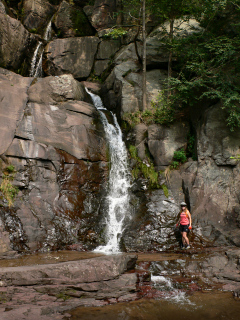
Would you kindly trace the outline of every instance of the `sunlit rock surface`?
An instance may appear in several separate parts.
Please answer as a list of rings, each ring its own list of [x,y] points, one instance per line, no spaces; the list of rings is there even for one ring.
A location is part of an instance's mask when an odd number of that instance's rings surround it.
[[[24,112],[28,99],[27,91],[32,81],[32,78],[24,78],[14,73],[1,68],[0,69],[0,115],[1,113],[0,122],[0,133],[1,137],[0,150],[0,154],[4,153],[10,145],[13,139],[15,132],[16,128],[20,121]]]
[[[117,255],[103,256],[88,259],[51,264],[0,268],[1,282],[0,294],[4,299],[4,305],[1,304],[0,309],[1,319],[43,319],[48,320],[53,318],[64,319],[63,312],[80,306],[89,305],[96,306],[107,305],[107,299],[127,301],[136,298],[137,284],[137,276],[134,272],[128,273],[125,272],[134,268],[137,258],[134,254],[121,254]],[[6,312],[6,308],[10,309]],[[7,318],[4,317],[7,313]]]
[[[9,233],[13,250],[32,250],[48,248],[57,248],[80,240],[91,246],[99,241],[97,234],[97,223],[101,199],[103,195],[108,172],[105,141],[102,127],[98,119],[98,113],[92,105],[81,100],[85,99],[86,93],[82,85],[70,75],[40,79],[27,90],[33,79],[19,76],[11,73],[1,76],[3,80],[1,90],[2,102],[2,113],[9,117],[9,104],[13,109],[10,121],[3,121],[1,127],[4,138],[1,143],[2,156],[1,165],[1,176],[3,180],[3,171],[11,164],[15,169],[13,185],[20,188],[13,207],[9,208],[6,199],[1,195],[1,219],[5,228]],[[11,132],[9,128],[9,122],[11,126]]]
[[[27,31],[21,23],[21,22],[11,17],[6,14],[0,13],[0,40],[1,38],[0,47],[0,66],[7,69],[16,70],[20,68],[22,63],[27,60],[29,55],[32,50],[32,48],[36,42],[36,37],[32,34]]]
[[[93,66],[95,54],[96,54],[99,41],[98,37],[80,37],[78,38],[56,39],[48,44],[45,49],[46,61],[43,65],[44,72],[48,75],[61,75],[65,73],[70,73],[76,78],[86,78],[89,76]]]

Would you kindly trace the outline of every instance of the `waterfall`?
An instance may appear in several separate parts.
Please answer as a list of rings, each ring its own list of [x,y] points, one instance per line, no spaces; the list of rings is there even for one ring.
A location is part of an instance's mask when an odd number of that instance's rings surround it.
[[[44,40],[49,41],[51,37],[52,27],[52,17],[48,24],[43,37]]]
[[[42,52],[38,61],[37,63],[37,61],[38,55],[39,57],[39,52],[41,48],[42,44],[43,43],[39,41],[37,46],[34,52],[33,59],[32,57],[31,67],[29,75],[31,77],[41,77],[42,75],[42,56],[43,52]]]
[[[43,43],[39,41],[37,46],[34,52],[33,59],[32,57],[31,67],[29,75],[31,77],[42,77],[42,65],[43,51],[44,51],[42,47]],[[43,38],[45,41],[49,41],[51,38],[52,26],[51,28],[52,23],[52,19],[51,19],[48,24],[44,34]]]
[[[108,187],[107,204],[108,210],[106,220],[106,245],[97,247],[94,251],[108,253],[115,253],[120,252],[119,244],[124,227],[124,223],[129,214],[129,199],[130,177],[131,177],[128,166],[128,157],[126,147],[123,141],[120,127],[117,121],[116,116],[112,114],[113,118],[113,124],[110,124],[104,112],[102,111],[106,110],[103,105],[100,97],[90,92],[86,88],[86,90],[90,95],[96,108],[98,109],[104,128],[109,149],[110,163],[110,167]]]

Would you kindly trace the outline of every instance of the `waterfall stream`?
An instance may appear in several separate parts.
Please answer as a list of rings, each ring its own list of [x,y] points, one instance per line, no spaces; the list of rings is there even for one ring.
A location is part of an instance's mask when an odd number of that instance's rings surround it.
[[[43,52],[44,51],[43,47],[43,43],[40,41],[39,41],[34,53],[32,60],[31,65],[29,76],[34,78],[43,76],[42,66]],[[44,33],[43,38],[45,41],[49,41],[51,39],[52,27],[52,19],[51,19],[48,24]]]
[[[41,77],[42,75],[42,55],[43,51],[40,55],[39,53],[41,49],[42,45],[42,42],[39,41],[37,46],[34,52],[34,54],[31,63],[31,67],[29,75],[31,77]],[[38,58],[38,62],[37,60]]]
[[[86,88],[86,90],[90,95],[96,108],[98,109],[104,128],[109,149],[110,163],[110,167],[108,187],[107,204],[108,210],[106,220],[106,245],[97,247],[95,250],[96,252],[113,253],[120,252],[119,244],[124,227],[124,223],[130,214],[129,201],[129,190],[131,183],[131,177],[128,165],[128,157],[126,147],[122,138],[122,133],[119,125],[117,121],[116,116],[112,114],[113,118],[113,124],[110,124],[103,110],[107,110],[103,105],[100,97],[90,92]]]

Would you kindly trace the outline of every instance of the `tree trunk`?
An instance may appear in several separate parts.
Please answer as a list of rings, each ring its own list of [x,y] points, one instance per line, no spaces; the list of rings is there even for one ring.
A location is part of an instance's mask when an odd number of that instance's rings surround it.
[[[142,20],[143,46],[143,59],[142,63],[143,67],[142,78],[143,76],[142,89],[142,107],[143,111],[147,109],[146,83],[146,26],[145,15],[146,13],[145,0],[143,0],[142,9],[142,14],[143,16]]]
[[[168,98],[171,94],[171,92],[169,82],[170,77],[171,79],[172,73],[172,63],[173,51],[172,47],[171,48],[169,53],[168,68]],[[172,45],[173,41],[173,37],[174,23],[174,19],[171,19],[170,22],[170,28],[169,37],[171,46],[172,46]]]

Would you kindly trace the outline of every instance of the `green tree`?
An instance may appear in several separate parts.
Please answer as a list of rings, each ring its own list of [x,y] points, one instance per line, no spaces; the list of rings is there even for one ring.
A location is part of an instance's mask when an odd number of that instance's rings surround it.
[[[225,0],[220,1],[212,0],[201,0],[197,9],[196,16],[203,28],[201,32],[196,33],[184,38],[175,39],[174,44],[176,53],[178,54],[178,64],[175,70],[179,74],[177,78],[170,78],[171,87],[175,94],[173,98],[173,104],[178,105],[194,107],[198,101],[211,100],[214,102],[221,101],[222,108],[227,111],[227,123],[231,130],[240,126],[240,90],[239,86],[240,74],[240,0],[231,1]]]

